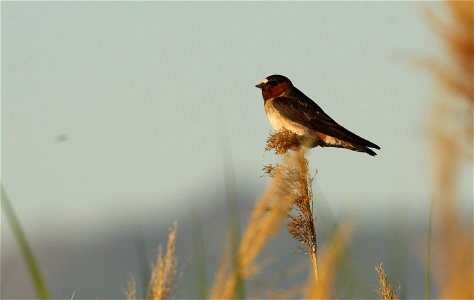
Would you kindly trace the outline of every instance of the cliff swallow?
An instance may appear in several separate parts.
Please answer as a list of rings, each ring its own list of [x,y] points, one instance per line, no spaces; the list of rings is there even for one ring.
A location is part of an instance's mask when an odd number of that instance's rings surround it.
[[[260,83],[255,86],[262,90],[265,111],[274,130],[278,131],[284,128],[293,132],[301,136],[308,142],[308,146],[313,148],[317,146],[345,148],[353,151],[364,152],[372,156],[377,154],[369,148],[381,149],[379,146],[357,135],[346,129],[337,123],[330,117],[313,101],[302,92],[295,87],[289,79],[281,75],[272,75],[267,77]]]

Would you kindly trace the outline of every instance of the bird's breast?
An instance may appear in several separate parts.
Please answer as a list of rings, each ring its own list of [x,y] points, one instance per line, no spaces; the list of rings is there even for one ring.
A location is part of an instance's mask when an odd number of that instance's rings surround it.
[[[309,129],[302,125],[290,120],[285,117],[274,107],[272,103],[272,98],[266,101],[264,106],[266,113],[271,125],[275,131],[279,131],[285,128],[299,135],[305,135],[309,133]]]

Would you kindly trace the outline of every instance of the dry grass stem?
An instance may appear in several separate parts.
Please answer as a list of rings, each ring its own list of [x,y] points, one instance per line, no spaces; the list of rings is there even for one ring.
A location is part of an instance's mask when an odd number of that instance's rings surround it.
[[[313,178],[309,175],[308,168],[308,162],[305,158],[306,149],[303,144],[305,141],[300,137],[289,130],[283,129],[270,136],[267,143],[266,150],[274,149],[276,154],[287,153],[290,149],[295,151],[289,154],[294,157],[294,162],[287,171],[288,175],[288,181],[295,199],[293,203],[293,213],[288,215],[289,221],[287,225],[288,232],[297,240],[301,242],[306,250],[305,252],[310,256],[316,281],[318,280],[317,242],[313,214],[312,204],[313,198],[312,187]],[[278,167],[278,166],[264,167],[264,171],[271,176]]]
[[[473,1],[446,1],[445,3],[448,9],[448,18],[445,20],[431,11],[426,12],[428,19],[434,28],[447,52],[449,60],[444,64],[440,63],[440,59],[424,59],[421,63],[427,67],[436,78],[438,86],[444,88],[445,91],[450,94],[447,101],[443,99],[444,104],[442,108],[447,117],[451,119],[448,123],[444,122],[436,122],[441,126],[447,126],[449,133],[459,138],[451,140],[459,146],[465,156],[472,160],[472,149],[474,132],[473,127],[474,83],[474,34]],[[463,101],[450,101],[454,99],[459,99]]]
[[[314,280],[312,280],[308,283],[307,292],[305,298],[308,299],[329,299],[332,295],[333,285],[337,272],[337,267],[347,248],[352,236],[353,226],[349,223],[342,223],[337,228],[331,237],[331,239],[321,252],[322,253],[319,268],[319,278],[316,284]]]
[[[473,78],[474,70],[473,59],[474,55],[473,38],[473,5],[472,1],[445,1],[449,14],[449,20],[442,20],[442,18],[431,11],[427,11],[427,18],[435,29],[448,53],[451,60],[450,65],[443,65],[436,61],[432,60],[430,65],[435,67],[431,70],[438,77],[438,81],[450,90],[452,93],[460,95],[469,102],[472,108],[473,102]]]
[[[232,272],[228,269],[228,263],[221,264],[218,278],[211,292],[211,298],[229,299],[233,297],[237,281],[237,271],[245,281],[257,273],[259,269],[255,262],[258,255],[271,237],[275,235],[281,227],[284,219],[291,207],[293,200],[290,187],[286,179],[287,174],[284,167],[277,170],[267,190],[257,203],[254,209],[247,227],[242,237],[238,250],[239,269]],[[293,161],[289,157],[281,164],[284,166],[290,165]],[[222,274],[227,274],[224,281],[222,279]]]
[[[147,299],[165,299],[169,298],[170,294],[178,273],[178,260],[176,256],[176,240],[177,222],[175,222],[168,236],[168,240],[166,252],[164,255],[161,245],[159,248],[156,265],[152,267],[152,273],[147,292]]]
[[[474,265],[472,249],[473,235],[472,224],[463,224],[462,219],[456,208],[456,180],[461,164],[460,145],[453,141],[452,135],[443,128],[435,127],[432,137],[433,147],[437,150],[433,153],[434,169],[434,187],[435,215],[436,221],[434,230],[436,235],[433,246],[434,252],[434,261],[436,268],[435,277],[440,287],[440,297],[445,298],[473,299],[473,269]],[[439,111],[440,120],[445,120],[446,115]]]
[[[131,278],[128,283],[128,286],[125,292],[126,295],[128,300],[136,300],[136,283],[134,279],[135,278]]]
[[[223,288],[226,283],[226,280],[231,280],[227,278],[229,277],[228,276],[231,251],[230,246],[230,241],[226,243],[226,247],[223,253],[219,267],[215,278],[213,291],[212,289],[211,294],[211,298],[216,298],[216,295],[221,295],[224,293]]]
[[[376,265],[375,269],[377,273],[379,282],[380,283],[379,294],[379,299],[384,300],[394,300],[398,299],[398,291],[395,291],[391,286],[381,264],[377,266]]]
[[[173,286],[176,280],[178,272],[178,260],[176,254],[176,242],[177,222],[175,222],[168,235],[168,239],[166,252],[164,255],[161,245],[159,246],[156,264],[151,269],[153,269],[146,293],[146,299],[154,300],[161,299],[165,299],[169,298]],[[127,299],[132,300],[136,299],[136,283],[133,277],[129,281],[125,294],[127,295]]]
[[[316,233],[314,223],[312,205],[313,195],[311,187],[313,180],[308,171],[308,161],[304,158],[305,148],[300,148],[296,153],[296,164],[293,173],[294,179],[293,177],[294,192],[296,196],[296,201],[294,202],[293,209],[294,213],[289,216],[289,222],[287,225],[288,232],[305,246],[307,252],[311,258],[315,279],[318,279],[317,243],[316,238]]]

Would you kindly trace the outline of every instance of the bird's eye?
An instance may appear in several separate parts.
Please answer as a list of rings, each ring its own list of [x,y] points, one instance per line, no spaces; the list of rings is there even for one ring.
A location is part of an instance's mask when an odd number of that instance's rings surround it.
[[[273,87],[277,85],[277,82],[275,81],[271,81],[270,80],[269,85]]]

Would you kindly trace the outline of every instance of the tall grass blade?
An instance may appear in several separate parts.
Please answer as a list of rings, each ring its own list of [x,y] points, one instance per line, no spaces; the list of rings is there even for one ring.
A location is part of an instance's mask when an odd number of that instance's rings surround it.
[[[434,198],[432,198],[430,202],[429,213],[428,226],[427,241],[426,250],[425,271],[425,299],[430,299],[431,271],[431,255],[432,233],[432,226],[433,214]]]
[[[1,188],[1,206],[10,225],[19,247],[27,265],[30,276],[34,286],[36,290],[37,297],[40,299],[49,299],[49,293],[43,276],[40,268],[35,257],[31,247],[11,204],[2,183]]]
[[[134,238],[134,242],[135,250],[137,256],[137,260],[139,267],[139,275],[140,283],[142,290],[142,297],[145,297],[145,293],[147,289],[150,278],[149,256],[146,248],[146,244],[145,239],[143,235],[142,228],[137,226]],[[134,281],[134,287],[136,284]]]
[[[194,255],[196,259],[196,263],[197,283],[199,291],[199,299],[208,299],[209,295],[208,286],[207,270],[206,265],[206,253],[205,244],[203,239],[203,235],[202,224],[199,217],[197,209],[193,203],[191,214],[192,225],[193,231],[193,241]]]
[[[237,191],[234,166],[231,149],[224,126],[223,125],[216,127],[219,128],[219,139],[223,158],[224,174],[226,197],[228,209],[230,236],[230,245],[232,265],[236,281],[235,290],[235,297],[239,299],[245,298],[245,287],[241,272],[240,261],[238,250],[240,242],[240,223],[238,214],[239,210],[237,198]]]

